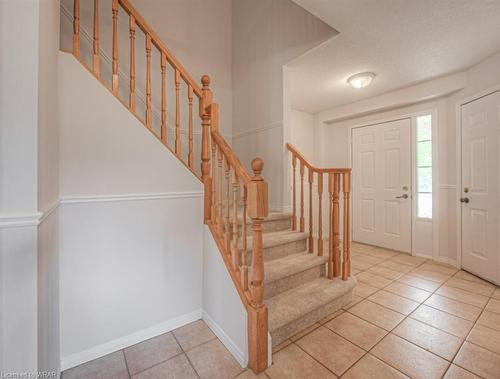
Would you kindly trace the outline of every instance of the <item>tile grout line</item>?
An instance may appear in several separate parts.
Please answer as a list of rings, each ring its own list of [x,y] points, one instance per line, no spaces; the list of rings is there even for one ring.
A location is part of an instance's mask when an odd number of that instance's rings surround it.
[[[492,351],[487,348],[472,342],[468,340],[468,339],[476,325],[479,325],[493,331],[498,332],[496,329],[493,329],[478,323],[478,322],[480,318],[484,313],[485,312],[491,312],[486,310],[487,305],[491,299],[493,299],[492,295],[495,293],[495,289],[488,298],[489,298],[488,302],[486,304],[482,309],[481,312],[477,318],[474,322],[472,327],[468,333],[460,347],[454,357],[454,360],[466,342],[473,345],[477,346],[494,354],[500,356],[497,352]],[[493,312],[491,313],[495,313],[497,312]]]
[[[432,295],[437,294],[435,295],[446,297],[446,296],[435,293],[451,279],[455,277],[460,270],[458,269],[453,275],[449,276],[447,280],[443,282],[433,291],[425,291],[432,293],[426,299],[419,303],[419,306],[402,320],[375,345],[372,349],[380,343],[384,339],[390,334],[392,334],[408,342],[417,347],[449,362],[449,364],[446,370],[443,375],[445,375],[450,368],[452,364],[456,364],[453,362],[465,343],[466,342],[470,343],[486,350],[493,353],[498,354],[490,350],[479,345],[473,343],[467,340],[473,329],[476,326],[477,322],[481,316],[486,310],[486,307],[490,300],[492,299],[495,292],[495,286],[489,296],[481,295],[487,297],[488,297],[488,302],[481,308],[475,307],[481,309],[481,312],[475,321],[471,321],[431,306],[424,304]],[[456,336],[432,325],[426,323],[419,320],[415,320],[447,334],[458,338],[461,340],[461,344],[454,355],[451,361],[449,361],[438,355],[430,351],[423,348],[408,340],[393,333],[394,329],[402,323],[414,313],[421,305],[425,305],[451,315],[462,319],[467,321],[472,322],[472,326],[469,331],[466,337],[464,338]],[[390,283],[374,292],[373,294],[369,295],[369,297],[383,290],[394,282],[398,281],[397,279],[393,279]],[[417,269],[429,261],[428,260],[415,267],[410,271],[406,274],[409,274]],[[483,284],[472,281],[466,279],[456,278],[454,279],[459,279],[484,286]],[[450,285],[452,287],[470,293],[474,295],[479,295],[477,294],[461,288],[454,287]],[[400,312],[396,311],[377,303],[370,301],[373,303],[377,304],[388,309],[401,314]],[[456,301],[462,304],[474,306],[470,304],[461,302],[455,299],[450,299]],[[389,364],[381,359],[377,357],[379,359],[390,366],[395,368]],[[470,371],[458,365],[457,366],[469,372]],[[414,287],[409,284],[403,283],[414,288],[418,288],[419,287]],[[359,317],[352,313],[347,310],[347,312],[357,317]],[[421,279],[432,281],[434,281],[426,278]],[[371,267],[365,270],[365,271],[369,270]],[[374,324],[370,322],[370,324],[378,326]],[[367,298],[365,300],[371,301]],[[372,287],[376,287],[370,284]],[[369,322],[369,321],[362,319],[365,321]],[[398,294],[393,294],[398,296]],[[372,266],[373,267],[379,264]],[[382,263],[386,261],[380,262]]]
[[[393,331],[407,319],[411,317],[409,316],[417,309],[441,287],[441,285],[433,291],[425,291],[432,293],[426,299],[419,303],[418,307],[408,315],[403,314],[404,318],[399,322],[382,338],[370,349],[368,353],[370,352],[384,340],[388,336],[392,334],[397,337],[401,338],[409,343],[414,346],[436,356],[436,357],[441,358],[441,357],[423,348],[412,342],[402,338],[395,334],[393,334]],[[406,375],[404,372],[393,366],[379,357],[375,356],[375,357],[386,364],[390,367]],[[374,292],[371,296],[383,290],[387,287],[398,280],[397,279],[392,281],[385,286]],[[425,260],[420,264],[411,269],[409,272],[403,275],[404,276],[425,264],[429,260]],[[443,377],[446,374],[450,367],[452,362],[450,362],[444,359],[448,363],[449,363],[446,369],[443,373]],[[400,313],[387,307],[385,308],[395,312]],[[405,284],[411,287],[416,288],[408,284]],[[350,312],[349,313],[355,315],[353,316],[359,317]],[[374,303],[372,300],[372,303],[376,304],[378,303]],[[383,305],[377,304],[383,307]],[[370,323],[373,325],[377,326],[377,325]],[[393,294],[397,296],[397,294]],[[371,300],[365,299],[369,301]]]
[[[185,355],[188,362],[195,373],[198,377],[198,378],[202,378],[201,377],[194,366],[189,357],[187,353],[182,346],[173,332],[172,330],[172,335],[175,340],[181,349],[182,353]],[[210,340],[196,346],[197,347],[201,346],[213,340]],[[193,349],[195,348],[194,346]]]
[[[442,287],[446,283],[461,270],[457,270],[453,275],[449,276],[447,280],[441,283],[437,288],[432,291],[425,291],[431,293],[426,299],[421,302],[416,302],[419,303],[417,308],[407,315],[403,314],[404,318],[393,328],[377,343],[367,352],[367,354],[384,340],[388,335],[392,334],[397,337],[401,338],[416,347],[436,356],[437,357],[443,359],[443,358],[436,354],[419,346],[418,345],[399,336],[393,333],[396,327],[400,325],[407,319],[412,317],[409,316],[414,313],[421,305],[428,305],[424,303]],[[400,312],[394,310],[369,300],[368,298],[383,290],[402,277],[409,274],[425,264],[430,261],[425,259],[421,264],[417,265],[410,270],[406,273],[402,275],[397,279],[392,279],[385,278],[392,281],[384,286],[373,293],[364,299],[378,305],[395,312],[401,314]],[[444,361],[448,363],[448,366],[444,372],[443,377],[447,373],[453,363],[454,360],[458,354],[466,340],[466,339],[471,332],[476,323],[480,316],[476,319],[476,320],[473,324],[466,338],[463,339],[459,337],[462,341],[460,346],[451,361],[444,359]],[[390,260],[390,258],[385,260],[366,269],[361,271],[360,273],[368,271],[371,268],[379,265],[385,262]],[[387,362],[380,358],[375,356],[375,357],[391,367],[401,372],[401,371],[391,365]],[[452,334],[446,332],[436,327],[423,322],[423,324],[427,325],[443,332],[447,334],[452,335]],[[351,306],[345,311],[356,317],[359,317],[348,310],[356,305]],[[402,282],[398,282],[414,288],[420,289],[420,288],[412,286],[409,284]],[[381,327],[372,323],[360,317],[363,320],[371,324],[380,328]],[[481,315],[484,311],[486,305],[482,308]],[[372,284],[366,283],[365,284],[375,287]],[[494,291],[490,294],[490,299],[494,292]],[[421,278],[424,280],[428,280],[429,279]],[[393,295],[399,296],[397,293]],[[433,280],[429,280],[430,281],[434,282]],[[402,295],[401,297],[405,298]],[[422,321],[416,320],[420,322]],[[360,281],[363,283],[365,282]],[[344,371],[347,372],[348,370]],[[408,299],[411,300],[413,299]],[[355,365],[351,366],[352,367]]]
[[[303,348],[295,342],[292,341],[292,344],[299,348],[302,351],[308,356],[318,363],[327,370],[333,374],[333,375],[338,376],[338,375],[325,365],[321,362],[315,357],[309,353]],[[303,338],[310,334],[311,333],[308,333],[300,338],[298,341]],[[343,372],[345,373],[348,369],[347,369]],[[315,329],[315,330],[319,329],[319,327]],[[342,372],[341,376],[343,374]],[[364,353],[363,356],[365,355]]]
[[[131,376],[130,371],[128,365],[127,359],[125,353],[125,349],[121,349],[121,353],[122,352],[125,363],[125,364],[127,371],[129,379],[131,379]]]

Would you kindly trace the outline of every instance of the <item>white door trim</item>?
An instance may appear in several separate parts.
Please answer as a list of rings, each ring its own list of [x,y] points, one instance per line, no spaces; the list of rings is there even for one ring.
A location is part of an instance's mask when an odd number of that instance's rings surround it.
[[[462,268],[462,214],[461,205],[458,200],[461,196],[463,186],[462,183],[462,106],[466,104],[492,94],[496,92],[500,91],[500,83],[488,89],[480,92],[457,101],[455,108],[455,114],[456,120],[455,124],[456,138],[456,160],[458,163],[456,167],[457,182],[455,199],[456,203],[457,227],[456,231],[457,233],[457,253],[456,268]]]
[[[415,118],[423,115],[432,114],[432,141],[433,186],[433,216],[432,221],[433,239],[432,255],[425,257],[439,261],[439,193],[440,185],[438,184],[439,172],[438,135],[439,121],[437,108],[433,107],[428,110],[402,114],[397,116],[387,117],[381,118],[369,123],[366,122],[348,126],[348,166],[352,167],[353,156],[352,139],[352,133],[353,129],[370,126],[411,118],[411,141],[412,163],[412,229],[411,234],[412,238],[411,255],[416,255],[415,250],[415,224],[417,220],[416,215],[416,203],[417,199],[416,192],[416,164],[416,127]],[[351,239],[353,228],[353,216],[351,219]]]

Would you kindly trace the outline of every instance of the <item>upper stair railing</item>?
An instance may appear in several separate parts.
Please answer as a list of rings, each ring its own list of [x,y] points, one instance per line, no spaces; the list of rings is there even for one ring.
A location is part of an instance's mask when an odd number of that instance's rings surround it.
[[[351,274],[350,245],[350,202],[351,168],[318,168],[309,163],[293,145],[287,142],[287,149],[292,153],[292,210],[293,214],[292,223],[292,229],[304,232],[306,228],[304,202],[305,195],[304,186],[304,177],[306,167],[308,172],[309,195],[308,214],[308,252],[313,254],[315,250],[318,256],[324,255],[323,240],[323,181],[325,176],[328,181],[328,193],[329,213],[327,223],[328,237],[328,270],[327,277],[331,279],[341,276],[343,280],[347,280]],[[340,196],[341,188],[343,193],[343,254],[341,254],[340,239],[340,221],[341,217]],[[299,213],[297,209],[297,185],[296,174],[297,160],[299,165],[300,183],[300,194]],[[317,207],[313,200],[314,195],[313,186],[315,174],[317,178]],[[317,212],[317,221],[314,220],[314,212]],[[315,235],[317,240],[316,249],[314,244]],[[317,223],[316,230],[313,226]]]
[[[268,311],[264,301],[264,271],[262,223],[268,213],[267,183],[261,176],[264,163],[259,157],[252,161],[253,175],[249,174],[219,131],[219,106],[213,100],[209,76],[203,76],[201,89],[161,41],[157,35],[127,0],[112,0],[112,37],[111,92],[119,99],[118,32],[118,17],[123,10],[129,19],[129,35],[130,47],[128,104],[124,104],[136,117],[136,57],[135,34],[138,27],[145,35],[146,81],[145,121],[138,119],[204,183],[204,218],[217,244],[227,268],[248,313],[248,333],[249,367],[258,374],[267,368],[268,358]],[[152,49],[157,49],[161,57],[161,124],[159,136],[154,130],[153,125],[151,63]],[[174,69],[175,103],[175,128],[173,149],[167,144],[166,71],[167,63]],[[94,0],[93,5],[92,72],[97,79],[101,80],[99,20],[99,0]],[[201,177],[195,173],[194,162],[193,130],[194,126],[193,101],[194,96],[198,98],[201,124]],[[188,147],[187,161],[183,158],[181,134],[181,84],[187,85],[187,97]],[[82,63],[80,47],[80,0],[74,0],[72,53]],[[252,220],[252,262],[248,263],[247,250],[247,218]],[[241,239],[239,229],[241,223]]]

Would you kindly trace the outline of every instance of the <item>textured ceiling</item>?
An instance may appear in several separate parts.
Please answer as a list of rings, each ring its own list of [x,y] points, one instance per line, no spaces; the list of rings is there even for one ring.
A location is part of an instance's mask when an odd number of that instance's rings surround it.
[[[500,50],[500,0],[292,0],[336,29],[340,34],[311,51],[289,63],[291,70],[292,108],[314,113],[326,109],[346,104],[468,68]],[[351,75],[362,71],[373,71],[378,75],[368,88],[357,90],[350,87],[345,80]]]

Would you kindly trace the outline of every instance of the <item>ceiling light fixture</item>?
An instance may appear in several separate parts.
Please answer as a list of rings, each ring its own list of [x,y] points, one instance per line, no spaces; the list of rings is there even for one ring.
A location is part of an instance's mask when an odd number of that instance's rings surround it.
[[[360,73],[352,76],[347,79],[348,83],[354,88],[358,89],[367,87],[372,81],[375,76],[376,75],[372,72],[363,72],[365,73]]]

